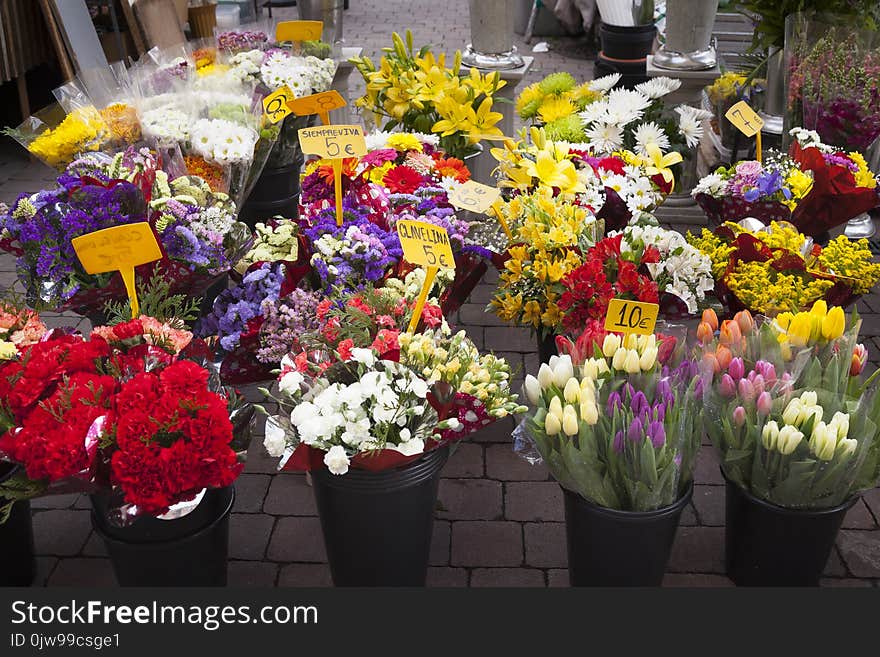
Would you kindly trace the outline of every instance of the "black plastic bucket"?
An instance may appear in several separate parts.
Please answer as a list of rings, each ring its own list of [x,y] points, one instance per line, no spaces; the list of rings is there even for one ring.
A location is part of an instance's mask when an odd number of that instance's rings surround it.
[[[0,586],[28,586],[33,582],[36,572],[36,564],[34,550],[34,540],[30,501],[18,501],[13,506],[9,517],[5,523],[0,525]],[[0,483],[17,473],[19,466],[3,462],[0,466]]]
[[[625,26],[615,26],[602,23],[599,29],[602,52],[607,58],[622,60],[643,60],[652,52],[654,39],[657,31],[655,25]]]
[[[599,506],[564,488],[567,545],[569,564],[569,578],[571,586],[659,586],[663,579],[682,511],[691,499],[693,486],[673,505],[647,512],[630,512],[614,510]]]
[[[448,458],[448,445],[429,452],[419,459],[401,467],[379,472],[352,469],[344,475],[334,475],[325,469],[312,471],[313,487],[333,581],[336,586],[425,586],[440,474]]]
[[[549,362],[550,358],[555,355],[558,355],[558,350],[555,339],[555,335],[551,335],[543,338],[539,337],[537,346],[539,358],[541,363],[545,363]]]
[[[728,576],[739,586],[817,586],[827,563],[841,525],[847,512],[859,498],[854,497],[843,504],[829,509],[813,510],[789,509],[760,500],[731,481],[726,480],[725,564]]]
[[[646,64],[646,60],[617,60],[604,57],[602,52],[598,54],[594,67],[594,78],[597,78],[616,73],[620,73],[621,77],[616,86],[619,88],[624,88],[631,89],[640,84],[648,80]]]
[[[230,487],[208,490],[195,510],[183,517],[172,520],[162,520],[151,517],[140,517],[130,526],[118,527],[108,523],[106,512],[108,500],[106,496],[93,495],[92,523],[95,530],[104,541],[120,586],[225,586],[227,581],[227,561],[229,537],[229,516],[234,499],[234,487]]]
[[[303,162],[301,159],[290,165],[274,168],[265,168],[262,172],[249,196],[240,209],[239,219],[252,228],[258,222],[263,222],[277,215],[294,220],[298,215],[298,201],[300,190],[300,174]]]

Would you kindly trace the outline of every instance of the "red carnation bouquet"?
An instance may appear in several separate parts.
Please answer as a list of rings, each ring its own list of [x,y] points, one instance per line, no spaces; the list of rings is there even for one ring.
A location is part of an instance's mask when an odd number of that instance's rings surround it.
[[[39,343],[20,349],[20,358],[0,364],[0,456],[23,466],[24,475],[10,485],[16,488],[16,499],[73,491],[109,494],[114,516],[129,521],[142,514],[161,515],[174,505],[195,498],[203,489],[229,486],[241,472],[254,409],[220,385],[218,377],[204,365],[209,354],[201,341],[192,341],[191,333],[147,316],[114,325],[94,328],[89,338],[55,331]]]

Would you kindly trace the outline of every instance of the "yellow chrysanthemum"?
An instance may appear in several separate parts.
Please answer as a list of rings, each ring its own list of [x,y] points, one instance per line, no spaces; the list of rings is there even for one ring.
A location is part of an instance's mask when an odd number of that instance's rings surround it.
[[[399,151],[405,151],[414,150],[420,152],[422,151],[423,147],[421,143],[417,137],[409,133],[391,133],[386,140],[386,145]]]
[[[552,96],[543,100],[538,110],[538,115],[542,122],[548,123],[574,114],[577,108],[568,98],[562,97],[553,97]]]

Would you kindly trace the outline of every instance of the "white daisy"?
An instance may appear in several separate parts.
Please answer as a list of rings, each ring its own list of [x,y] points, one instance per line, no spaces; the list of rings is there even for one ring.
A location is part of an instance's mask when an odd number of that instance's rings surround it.
[[[586,126],[596,121],[604,120],[608,107],[607,101],[597,101],[587,105],[580,113],[580,117]]]
[[[635,130],[633,134],[635,141],[635,148],[636,152],[642,155],[647,154],[648,148],[651,144],[655,145],[662,151],[667,150],[670,146],[670,140],[661,127],[654,122],[647,122],[639,125]]]
[[[642,112],[648,108],[651,104],[651,99],[638,91],[621,88],[610,91],[608,98],[609,109],[619,111]]]
[[[598,122],[586,129],[585,135],[589,141],[591,148],[597,152],[604,153],[609,153],[620,149],[623,145],[623,136],[621,128],[617,125],[602,122]]]
[[[648,80],[635,86],[635,89],[652,99],[660,98],[679,89],[681,85],[681,80],[662,76]]]
[[[589,84],[589,89],[593,91],[603,92],[607,92],[613,88],[618,83],[622,76],[618,73],[614,73],[591,81]]]

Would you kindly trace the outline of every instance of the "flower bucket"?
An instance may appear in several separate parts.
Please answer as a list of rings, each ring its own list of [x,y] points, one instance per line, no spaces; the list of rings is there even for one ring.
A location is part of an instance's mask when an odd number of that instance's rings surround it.
[[[538,337],[537,352],[538,350],[539,359],[541,363],[547,363],[552,356],[559,355],[555,334],[544,337]]]
[[[425,586],[440,474],[449,454],[448,445],[428,452],[419,459],[400,467],[382,471],[352,470],[343,475],[334,475],[324,468],[312,470],[313,487],[333,581],[335,586]]]
[[[193,511],[177,519],[163,520],[152,517],[140,517],[129,526],[117,527],[107,520],[108,500],[107,495],[92,495],[92,523],[95,530],[104,541],[120,586],[225,586],[227,581],[227,562],[229,535],[229,516],[234,499],[234,487],[207,490],[203,498]]]
[[[854,497],[839,506],[826,509],[788,509],[759,499],[726,478],[726,493],[725,562],[728,576],[739,586],[817,586],[825,567],[845,515],[859,497]]]
[[[631,512],[615,510],[595,505],[579,495],[563,488],[564,497],[570,585],[575,586],[659,586],[662,582],[682,511],[691,499],[693,486],[673,505],[646,512]]]
[[[0,573],[0,587],[11,586],[28,586],[32,583],[36,573],[36,564],[34,552],[34,540],[30,501],[19,501],[14,504],[10,515],[6,522],[0,525]],[[3,462],[0,466],[0,484],[20,470],[18,466]]]

